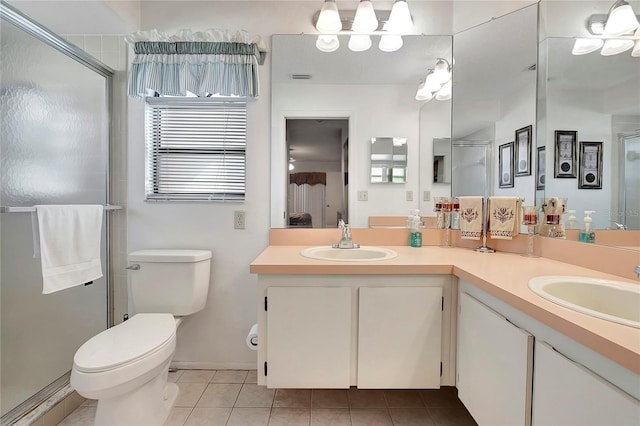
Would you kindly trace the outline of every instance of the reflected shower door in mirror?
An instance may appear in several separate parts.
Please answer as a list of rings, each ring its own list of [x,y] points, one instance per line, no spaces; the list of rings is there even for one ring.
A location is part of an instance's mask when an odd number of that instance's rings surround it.
[[[515,173],[513,177],[513,187],[500,187],[499,177],[499,146],[517,141],[518,132],[532,125],[531,131],[535,134],[536,110],[537,15],[539,6],[532,5],[454,35],[454,72],[452,178],[452,195],[501,196],[517,196],[523,198],[530,204],[534,204],[535,186],[535,164],[524,164],[526,172]],[[535,162],[535,157],[527,155],[529,162]]]
[[[371,168],[371,183],[406,183],[407,155],[407,139],[395,137],[375,137],[371,139],[371,153],[370,157],[371,163],[370,170]]]
[[[370,216],[406,216],[409,209],[421,208],[419,191],[432,191],[432,159],[421,158],[423,152],[430,157],[432,153],[431,141],[435,138],[449,138],[451,123],[451,101],[429,101],[426,113],[423,102],[415,101],[416,91],[421,80],[440,57],[451,61],[452,36],[403,36],[403,48],[394,52],[383,52],[378,49],[355,53],[346,48],[349,36],[338,36],[342,47],[334,52],[322,52],[316,49],[316,35],[273,35],[272,40],[272,74],[271,97],[272,101],[271,168],[271,226],[275,228],[288,228],[291,209],[288,198],[289,176],[289,156],[295,158],[297,149],[289,152],[290,141],[287,129],[289,121],[301,119],[330,120],[339,119],[348,120],[348,146],[342,146],[343,153],[342,174],[345,192],[342,204],[343,217],[353,228],[367,228]],[[404,182],[393,185],[382,185],[371,182],[371,138],[375,135],[396,135],[406,138],[407,157]],[[337,208],[332,212],[326,210],[326,226],[334,226]],[[300,170],[296,159],[294,172]],[[424,125],[426,119],[431,123]]]
[[[640,58],[634,57],[627,52],[611,56],[603,56],[598,52],[582,55],[572,55],[575,38],[548,37],[540,42],[540,91],[538,95],[539,111],[545,112],[538,117],[539,128],[537,144],[547,151],[546,170],[552,170],[557,160],[554,156],[554,133],[559,130],[572,131],[576,134],[575,142],[578,152],[583,142],[602,142],[602,153],[601,186],[580,185],[580,175],[573,178],[556,178],[548,172],[544,190],[544,197],[564,197],[568,198],[567,209],[576,211],[577,223],[572,226],[580,229],[585,210],[594,210],[592,226],[595,230],[612,230],[607,232],[596,233],[596,244],[615,245],[629,248],[634,246],[628,236],[620,235],[624,229],[635,231],[635,249],[640,247],[640,171],[640,87]],[[568,230],[567,239],[577,239],[577,228],[573,233]],[[584,167],[578,154],[577,170]],[[589,15],[591,9],[585,6],[585,16]]]
[[[337,227],[339,218],[349,222],[343,201],[346,193],[347,174],[343,171],[347,170],[345,154],[348,149],[349,121],[345,119],[287,118],[286,123],[286,140],[289,157],[288,169],[289,173],[288,200],[288,219],[287,226],[291,228],[316,228]]]

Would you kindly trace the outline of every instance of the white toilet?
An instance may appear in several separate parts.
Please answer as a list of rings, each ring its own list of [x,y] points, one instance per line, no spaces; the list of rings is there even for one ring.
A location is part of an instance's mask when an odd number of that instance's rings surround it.
[[[178,394],[177,384],[167,382],[168,369],[176,346],[176,330],[183,317],[198,312],[205,306],[209,285],[211,252],[204,250],[173,250],[157,249],[135,251],[129,254],[130,270],[129,282],[132,305],[130,311],[136,313],[130,319],[95,336],[82,345],[75,354],[71,377],[71,386],[83,397],[98,400],[95,425],[129,426],[163,425]]]

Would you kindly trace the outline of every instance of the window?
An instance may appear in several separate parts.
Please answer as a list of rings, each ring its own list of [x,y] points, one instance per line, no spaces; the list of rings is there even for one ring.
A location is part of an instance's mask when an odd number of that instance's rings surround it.
[[[169,98],[147,98],[146,109],[146,152],[147,156],[146,179],[146,200],[165,201],[242,201],[245,197],[246,112],[246,100],[228,100]]]

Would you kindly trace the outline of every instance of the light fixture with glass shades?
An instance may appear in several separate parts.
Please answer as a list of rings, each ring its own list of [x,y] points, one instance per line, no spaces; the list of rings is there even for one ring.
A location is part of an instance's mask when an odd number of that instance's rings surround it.
[[[585,55],[600,50],[600,54],[604,56],[609,56],[619,54],[629,50],[633,48],[631,55],[635,57],[640,56],[640,23],[632,8],[626,0],[617,0],[610,9],[608,14],[592,15],[587,22],[587,29],[595,38],[576,38],[572,52],[573,55]]]
[[[420,83],[415,97],[416,101],[427,102],[435,97],[436,100],[443,101],[451,99],[452,93],[452,68],[449,62],[443,58],[438,58],[435,67],[432,69],[428,69],[426,76]]]
[[[338,49],[340,44],[337,35],[341,34],[350,35],[349,49],[355,52],[367,51],[373,43],[371,35],[380,35],[378,46],[382,52],[393,52],[399,50],[403,45],[402,35],[411,34],[413,23],[408,5],[406,0],[396,0],[393,5],[391,11],[376,12],[370,0],[360,0],[356,11],[339,11],[336,4],[335,0],[325,0],[322,8],[314,17],[314,25],[320,34],[315,47],[324,52],[332,52]]]

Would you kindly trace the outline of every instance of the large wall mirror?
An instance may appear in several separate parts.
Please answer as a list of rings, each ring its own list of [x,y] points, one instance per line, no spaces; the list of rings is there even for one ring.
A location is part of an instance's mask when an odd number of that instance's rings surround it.
[[[512,187],[504,188],[500,186],[501,177],[499,147],[517,140],[517,131],[524,128],[535,134],[536,114],[536,74],[538,31],[538,5],[532,5],[454,35],[454,69],[452,157],[452,196],[472,195],[485,196],[517,196],[523,198],[527,204],[534,204],[535,187],[532,158],[528,159],[529,170],[521,173],[515,168],[508,177],[513,183]],[[523,148],[524,154],[535,151],[534,143],[525,141]],[[529,132],[530,141],[536,140]],[[507,169],[507,163],[503,161],[503,167]]]
[[[576,210],[577,227],[581,227],[584,210],[595,210],[593,225],[596,230],[610,229],[625,232],[621,229],[640,230],[640,119],[640,58],[632,57],[629,51],[611,56],[603,56],[598,51],[583,55],[572,55],[575,38],[548,37],[540,42],[540,77],[538,135],[537,146],[546,152],[546,179],[542,183],[538,197],[567,197],[567,210]],[[600,162],[595,162],[596,174],[601,174],[601,181],[591,186],[580,185],[591,167],[580,154],[585,142],[602,142]],[[556,151],[556,146],[563,143],[563,138],[569,139],[575,149],[575,161],[569,156],[568,172],[564,172]],[[621,238],[621,246],[632,248],[629,238]],[[616,245],[616,239],[603,239],[604,244]],[[635,234],[636,250],[640,242]],[[565,213],[565,226],[569,226]]]
[[[375,46],[364,52],[352,52],[347,48],[348,36],[340,36],[340,48],[333,52],[321,52],[316,47],[317,35],[273,35],[272,42],[271,226],[275,228],[334,227],[340,217],[356,228],[367,228],[369,216],[405,216],[409,209],[419,208],[428,210],[432,194],[450,195],[449,184],[433,184],[433,140],[451,138],[451,100],[420,102],[415,99],[417,86],[440,57],[452,61],[452,36],[405,36],[403,47],[396,52],[382,52]],[[393,136],[405,138],[406,157],[405,182],[387,185],[371,182],[371,139],[380,136]],[[313,207],[302,204],[292,205],[291,198],[300,188],[292,186],[291,174],[302,173],[326,173],[327,187],[314,192],[318,205],[324,189],[324,218],[315,221],[309,210]],[[302,164],[303,153],[329,145],[335,146],[335,153],[326,156],[333,158],[332,164]],[[330,180],[339,182],[330,188]]]

